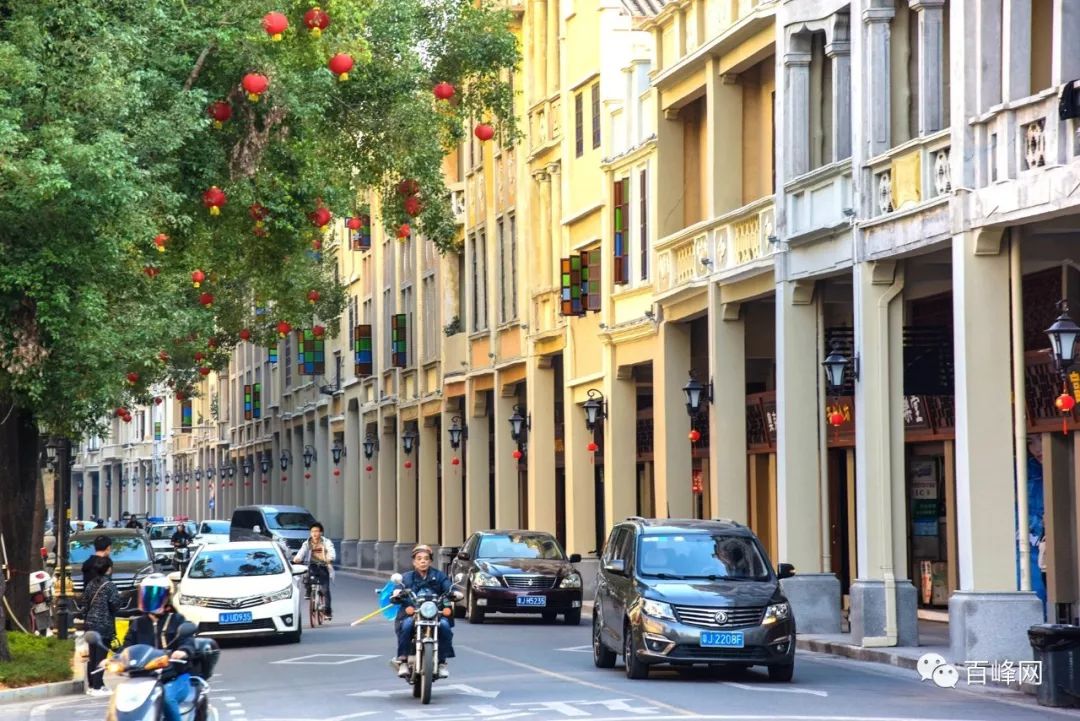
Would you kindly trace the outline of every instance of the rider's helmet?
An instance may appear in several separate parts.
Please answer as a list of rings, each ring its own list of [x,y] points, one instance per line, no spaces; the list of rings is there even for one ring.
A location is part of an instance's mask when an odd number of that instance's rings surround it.
[[[147,577],[140,583],[138,591],[138,606],[141,612],[158,614],[163,611],[171,594],[172,586],[167,576],[156,574]]]
[[[414,546],[411,552],[411,557],[414,558],[421,553],[425,553],[430,557],[428,558],[433,558],[433,552],[430,546],[423,544],[419,544]]]

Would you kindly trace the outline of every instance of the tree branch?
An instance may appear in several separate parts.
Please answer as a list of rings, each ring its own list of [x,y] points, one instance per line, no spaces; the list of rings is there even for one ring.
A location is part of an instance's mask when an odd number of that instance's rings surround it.
[[[201,72],[210,53],[214,50],[215,46],[212,44],[202,50],[189,76],[184,84],[184,90],[189,91],[193,86]]]

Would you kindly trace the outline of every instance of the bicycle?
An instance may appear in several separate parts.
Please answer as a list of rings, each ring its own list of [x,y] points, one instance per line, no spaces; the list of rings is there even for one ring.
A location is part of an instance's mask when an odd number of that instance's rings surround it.
[[[309,574],[308,580],[309,594],[309,611],[310,627],[313,628],[323,624],[326,616],[325,609],[325,598],[322,581],[313,577]]]

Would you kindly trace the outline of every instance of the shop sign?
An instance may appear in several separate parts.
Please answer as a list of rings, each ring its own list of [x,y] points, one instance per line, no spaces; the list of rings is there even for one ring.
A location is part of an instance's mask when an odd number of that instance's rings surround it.
[[[905,396],[904,401],[903,414],[905,427],[910,429],[915,428],[930,428],[929,420],[924,399],[920,396]]]

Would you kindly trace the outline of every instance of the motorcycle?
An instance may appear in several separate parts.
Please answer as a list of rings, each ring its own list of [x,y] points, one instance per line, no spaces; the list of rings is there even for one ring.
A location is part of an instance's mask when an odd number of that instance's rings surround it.
[[[451,597],[453,593],[440,595],[426,590],[417,593],[410,590],[405,592],[398,602],[406,605],[406,613],[414,619],[413,636],[414,653],[408,657],[409,674],[404,677],[407,682],[413,686],[413,696],[420,699],[422,704],[430,704],[433,682],[437,680],[438,650],[438,630],[440,619],[450,618],[453,612],[453,601]],[[390,581],[400,584],[402,578],[400,574],[394,574]]]
[[[31,601],[31,632],[41,635],[46,635],[51,625],[51,607],[53,595],[53,579],[46,571],[36,571],[31,573],[29,577]]]
[[[174,551],[173,562],[175,569],[181,573],[184,573],[190,560],[191,554],[190,546],[186,545],[174,547]]]
[[[217,643],[210,638],[195,638],[195,653],[191,658],[180,661],[171,660],[169,651],[142,644],[130,646],[102,663],[102,667],[90,673],[106,673],[106,686],[112,690],[105,721],[159,721],[162,717],[164,686],[161,675],[173,664],[187,664],[192,684],[180,705],[181,721],[209,721],[209,679],[212,675],[220,653]],[[102,640],[98,632],[90,631],[83,636],[87,643],[102,647]],[[181,637],[194,635],[197,627],[191,623],[184,623],[180,628]]]

